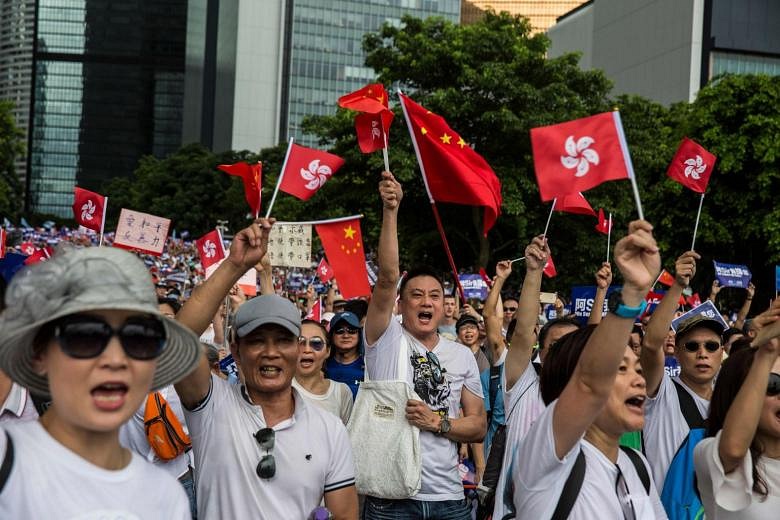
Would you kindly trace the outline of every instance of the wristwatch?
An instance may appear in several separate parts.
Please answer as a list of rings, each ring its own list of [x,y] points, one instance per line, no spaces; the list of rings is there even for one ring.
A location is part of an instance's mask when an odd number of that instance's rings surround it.
[[[438,431],[434,433],[439,436],[443,436],[450,432],[451,428],[451,424],[447,415],[442,415],[441,418]]]
[[[633,307],[629,307],[624,304],[621,293],[618,291],[613,291],[608,298],[608,311],[622,318],[636,318],[644,312],[647,306],[647,301],[643,299],[639,306]]]

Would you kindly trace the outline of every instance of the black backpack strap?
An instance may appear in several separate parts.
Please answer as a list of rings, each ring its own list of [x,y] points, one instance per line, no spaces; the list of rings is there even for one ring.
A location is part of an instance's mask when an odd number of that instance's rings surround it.
[[[699,411],[694,399],[686,389],[680,384],[673,380],[672,379],[677,395],[681,411],[690,430],[705,427],[705,420]]]
[[[629,458],[633,464],[640,479],[643,485],[647,495],[649,496],[651,484],[650,477],[644,462],[638,452],[632,448],[620,445],[620,448]]]
[[[586,462],[584,452],[580,449],[571,471],[565,483],[555,510],[550,520],[566,520],[568,517],[577,499],[584,480],[586,468]]]
[[[10,475],[14,460],[14,446],[11,438],[7,431],[5,433],[7,442],[6,445],[6,450],[3,462],[0,466],[0,493],[1,493]]]
[[[497,366],[490,366],[489,383],[489,401],[491,408],[491,413],[495,408],[495,404],[500,384],[501,374],[501,369],[503,365]]]

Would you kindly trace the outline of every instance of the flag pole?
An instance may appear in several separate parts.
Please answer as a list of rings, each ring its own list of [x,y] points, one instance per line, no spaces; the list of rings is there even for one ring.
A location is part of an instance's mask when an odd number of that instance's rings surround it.
[[[455,284],[462,302],[466,301],[465,295],[458,276],[458,271],[451,253],[435,201],[432,196],[428,183],[424,165],[421,156],[418,143],[415,136],[413,127],[410,119],[404,101],[403,93],[398,88],[399,99],[418,162],[427,194],[432,208],[438,230],[443,243],[446,255],[453,273]]]
[[[388,147],[387,135],[383,128],[384,148],[382,148],[385,171],[390,172],[389,162]],[[381,122],[381,115],[380,120]]]
[[[262,202],[262,188],[261,181],[258,186],[258,204],[257,208],[258,208],[254,215],[255,219],[259,218],[260,209]],[[262,162],[258,160],[257,164],[262,168]]]
[[[623,153],[625,163],[629,176],[637,208],[639,219],[644,221],[644,217],[642,207],[634,170],[631,160],[624,131],[619,112],[616,107],[613,113],[613,119],[615,123],[618,135],[620,146]]]
[[[293,222],[281,221],[277,221],[276,224],[281,225],[287,224],[304,225],[312,225],[329,224],[351,220],[355,219],[359,219],[363,218],[364,214],[355,215],[330,219],[311,221],[297,221]]]
[[[553,201],[548,218],[546,224],[543,235],[546,238],[550,223],[555,207],[557,201],[556,197]]]
[[[609,254],[610,250],[611,235],[612,221],[612,216],[611,212],[609,213],[608,230],[607,252],[607,256],[606,261],[609,262],[609,258],[610,258]]]
[[[695,242],[699,223],[704,197],[704,193],[702,193],[701,196],[694,228],[692,243],[691,248],[692,252],[694,250]]]
[[[290,137],[288,147],[279,177],[265,216],[266,219],[270,217],[271,211],[277,196],[281,182],[282,182],[286,167],[289,157],[293,143],[293,137]]]
[[[103,212],[101,226],[101,228],[99,236],[99,247],[102,246],[103,242],[104,227],[105,223],[105,218],[107,211],[107,206],[108,196],[104,197]]]
[[[524,260],[525,258],[525,256],[524,256],[522,257],[521,257],[514,259],[510,261],[510,264],[520,261]]]

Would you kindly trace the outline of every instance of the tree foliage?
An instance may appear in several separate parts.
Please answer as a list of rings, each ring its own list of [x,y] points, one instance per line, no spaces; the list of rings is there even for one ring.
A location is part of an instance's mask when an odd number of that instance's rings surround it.
[[[22,206],[22,187],[15,171],[15,159],[24,153],[24,132],[16,126],[12,112],[13,105],[12,101],[0,100],[0,215],[14,219],[18,216]]]

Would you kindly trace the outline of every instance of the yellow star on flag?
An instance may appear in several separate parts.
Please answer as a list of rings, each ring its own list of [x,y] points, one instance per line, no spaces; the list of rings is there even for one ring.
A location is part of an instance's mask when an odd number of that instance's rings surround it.
[[[462,150],[466,143],[463,139],[464,138],[460,137],[457,142],[458,143],[455,143],[459,145]]]
[[[425,127],[421,127],[421,133],[422,135],[426,135],[428,132],[426,128]]]
[[[348,227],[343,229],[345,234],[344,238],[353,239],[354,239],[355,234],[356,232],[355,228],[354,230],[350,224]]]
[[[449,135],[445,132],[440,138],[443,144],[450,144],[450,143],[452,136]]]

